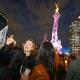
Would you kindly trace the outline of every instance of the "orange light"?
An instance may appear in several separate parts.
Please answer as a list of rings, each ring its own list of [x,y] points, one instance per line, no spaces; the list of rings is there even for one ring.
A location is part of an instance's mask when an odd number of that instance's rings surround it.
[[[65,60],[65,64],[69,63],[67,62],[69,61]]]

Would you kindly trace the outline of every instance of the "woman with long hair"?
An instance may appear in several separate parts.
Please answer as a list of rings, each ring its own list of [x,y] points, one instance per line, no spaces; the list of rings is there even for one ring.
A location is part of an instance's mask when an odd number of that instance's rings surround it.
[[[36,56],[35,58],[36,52],[36,47],[35,42],[31,39],[29,39],[24,42],[26,43],[23,43],[22,47],[22,51],[24,55],[24,57],[20,71],[21,75],[21,79],[19,80],[28,80],[29,75],[36,62],[35,61]]]

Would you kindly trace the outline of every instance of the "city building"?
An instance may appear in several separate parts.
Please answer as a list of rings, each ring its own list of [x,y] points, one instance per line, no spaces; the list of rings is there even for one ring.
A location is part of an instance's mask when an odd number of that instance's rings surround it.
[[[77,19],[73,21],[69,27],[70,29],[70,43],[71,53],[74,53],[79,51],[80,49],[80,17],[77,18]]]

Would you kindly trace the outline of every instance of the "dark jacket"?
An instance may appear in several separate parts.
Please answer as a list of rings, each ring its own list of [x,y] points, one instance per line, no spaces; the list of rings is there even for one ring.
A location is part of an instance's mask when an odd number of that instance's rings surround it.
[[[67,71],[66,78],[65,80],[80,80],[80,59],[76,59],[78,60],[73,60],[70,65]]]
[[[23,73],[25,70],[27,68],[31,70],[35,65],[36,63],[36,59],[35,55],[26,56],[26,54],[24,58],[25,59],[23,59],[21,72]],[[24,53],[23,52],[23,54],[24,54]]]
[[[1,74],[0,72],[0,80],[19,80],[20,78],[20,69],[24,55],[17,49],[10,49],[9,46],[5,45],[0,51],[0,68],[1,66],[0,70]]]

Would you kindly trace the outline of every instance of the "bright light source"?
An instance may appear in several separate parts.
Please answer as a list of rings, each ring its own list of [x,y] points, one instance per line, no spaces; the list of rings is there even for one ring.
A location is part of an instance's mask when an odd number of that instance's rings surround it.
[[[69,61],[65,60],[65,64],[69,63],[67,62]]]
[[[80,19],[80,16],[78,16],[78,19]]]

